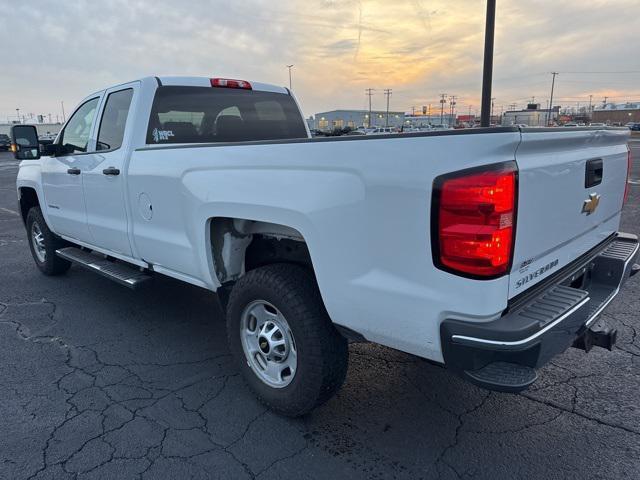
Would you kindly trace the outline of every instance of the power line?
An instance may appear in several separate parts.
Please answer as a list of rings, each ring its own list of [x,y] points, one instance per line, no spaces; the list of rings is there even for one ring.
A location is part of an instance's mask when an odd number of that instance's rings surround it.
[[[561,72],[564,74],[636,74],[640,73],[640,70],[632,70],[628,71],[565,71]]]

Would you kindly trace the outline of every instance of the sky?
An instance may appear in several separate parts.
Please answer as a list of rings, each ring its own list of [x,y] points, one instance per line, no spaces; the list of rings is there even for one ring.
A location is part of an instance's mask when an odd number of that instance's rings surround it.
[[[149,75],[189,75],[245,79],[289,86],[287,65],[292,64],[292,87],[306,115],[339,108],[366,108],[365,88],[373,88],[373,109],[385,109],[384,89],[391,89],[390,110],[409,111],[428,105],[439,109],[439,94],[456,95],[458,113],[479,112],[486,2],[482,0],[252,0],[232,1],[204,0],[56,0],[0,0],[3,21],[0,36],[4,59],[0,81],[0,122],[16,118],[16,107],[23,114],[50,114],[61,119],[63,101],[67,116],[81,99],[95,90]],[[497,0],[493,94],[495,107],[507,109],[513,103],[522,108],[532,96],[543,105],[548,101],[552,70],[557,72],[553,104],[568,106],[590,103],[601,104],[605,96],[612,102],[640,101],[640,0]]]

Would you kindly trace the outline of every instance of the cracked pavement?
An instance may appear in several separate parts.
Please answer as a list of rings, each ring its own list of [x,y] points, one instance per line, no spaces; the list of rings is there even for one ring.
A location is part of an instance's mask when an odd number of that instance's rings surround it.
[[[520,396],[483,391],[418,358],[372,344],[352,344],[347,382],[337,396],[305,418],[293,420],[276,416],[261,405],[243,383],[229,357],[223,318],[215,294],[162,277],[136,293],[75,266],[64,277],[45,277],[34,267],[17,207],[14,186],[17,165],[8,154],[0,153],[0,479],[161,479],[166,478],[293,479],[546,478],[640,478],[640,318],[640,280],[632,280],[601,318],[619,328],[619,343],[612,353],[596,348],[588,354],[572,348],[541,370],[538,382]],[[633,185],[621,229],[640,235],[640,186]],[[640,161],[636,160],[632,177],[640,180]],[[640,142],[633,142],[634,158],[640,159]]]

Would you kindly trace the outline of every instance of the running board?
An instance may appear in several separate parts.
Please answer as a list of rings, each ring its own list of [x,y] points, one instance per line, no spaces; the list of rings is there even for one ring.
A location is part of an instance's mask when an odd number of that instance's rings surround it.
[[[94,253],[75,247],[67,247],[56,250],[56,254],[62,258],[80,266],[95,272],[129,288],[134,289],[152,278],[150,274],[139,269],[141,268],[119,261],[115,261],[107,259],[103,255]]]

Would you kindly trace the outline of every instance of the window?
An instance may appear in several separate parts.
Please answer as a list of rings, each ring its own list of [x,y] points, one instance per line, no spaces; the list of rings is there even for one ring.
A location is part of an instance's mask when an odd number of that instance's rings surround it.
[[[244,141],[306,138],[307,134],[304,121],[291,95],[279,93],[225,88],[178,86],[164,86],[157,89],[152,108],[147,134],[147,144],[225,142],[240,142]]]
[[[65,154],[70,154],[78,152],[86,152],[91,128],[93,120],[98,103],[99,98],[94,98],[81,105],[75,112],[69,120],[65,128],[60,136],[60,144],[64,146]]]
[[[103,112],[98,134],[96,150],[114,150],[121,147],[124,135],[126,122],[133,94],[133,89],[127,89],[114,92],[108,95],[105,107]]]

